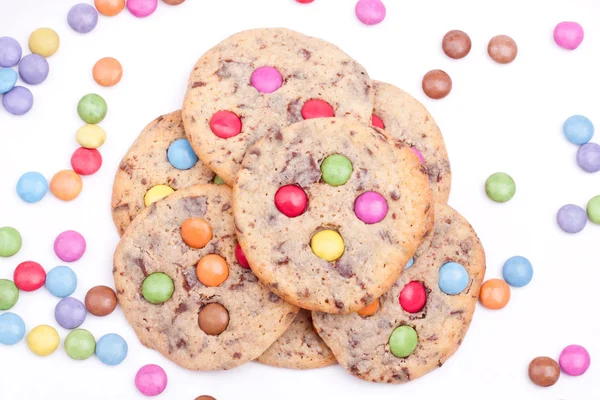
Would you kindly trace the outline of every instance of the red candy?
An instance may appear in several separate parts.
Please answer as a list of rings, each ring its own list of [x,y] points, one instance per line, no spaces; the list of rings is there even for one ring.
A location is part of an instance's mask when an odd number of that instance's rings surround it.
[[[242,123],[240,118],[234,113],[230,111],[217,111],[213,116],[210,121],[210,127],[213,133],[217,136],[221,138],[225,139],[233,137],[237,135],[241,132],[242,128]]]
[[[296,0],[296,2],[303,4],[306,4],[311,3],[315,0]]]
[[[276,207],[280,212],[289,217],[292,218],[296,217],[302,214],[307,210],[308,198],[303,189],[295,185],[287,185],[281,187],[277,192],[274,199]]]
[[[328,103],[322,100],[318,99],[312,99],[305,102],[302,108],[301,113],[304,119],[320,118],[329,117],[334,117],[335,113],[333,107]]]
[[[16,286],[21,290],[28,292],[34,291],[40,288],[44,285],[46,278],[46,273],[41,265],[32,261],[26,261],[17,266],[14,272],[13,279]]]
[[[416,281],[412,281],[405,286],[401,292],[399,298],[400,304],[402,308],[406,311],[410,313],[415,313],[421,311],[424,306],[426,302],[426,291],[422,284]]]
[[[385,126],[381,118],[374,114],[372,116],[372,125],[381,129],[385,129]]]
[[[239,264],[243,267],[247,269],[251,268],[244,253],[239,243],[236,245],[235,254],[236,258]]]
[[[97,149],[90,149],[79,147],[73,154],[71,158],[71,165],[73,169],[77,174],[82,175],[91,175],[98,171],[102,164],[102,157],[100,153]]]

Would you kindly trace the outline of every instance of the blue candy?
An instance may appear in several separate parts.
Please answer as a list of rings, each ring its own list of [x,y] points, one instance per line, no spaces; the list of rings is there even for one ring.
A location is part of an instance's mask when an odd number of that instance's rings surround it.
[[[566,138],[572,143],[577,145],[581,145],[586,143],[590,141],[594,134],[594,127],[591,121],[587,117],[579,115],[573,115],[566,120],[563,126],[563,132]]]
[[[11,312],[8,312],[0,315],[0,344],[9,345],[13,345],[17,343],[22,340],[25,334],[25,324],[21,317]]]
[[[77,286],[77,276],[72,270],[72,269],[66,266],[57,266],[47,273],[45,284],[50,293],[57,297],[62,298],[69,296],[74,292]]]
[[[531,262],[527,258],[520,256],[513,256],[504,263],[502,274],[505,281],[510,285],[516,287],[521,287],[525,286],[531,282],[533,275],[533,268]]]
[[[439,288],[445,293],[449,295],[457,295],[465,290],[469,282],[469,276],[465,268],[461,265],[455,262],[448,262],[441,267],[439,271]]]
[[[174,168],[181,170],[187,170],[191,168],[198,162],[198,158],[187,139],[178,139],[169,146],[167,154],[168,160]]]
[[[414,262],[414,258],[415,257],[411,258],[408,262],[405,267],[405,270],[408,269],[413,266]]]
[[[0,95],[9,92],[15,85],[17,81],[18,77],[17,72],[10,68],[2,68],[0,71]]]
[[[120,364],[126,357],[128,352],[128,346],[125,340],[120,336],[116,334],[107,334],[99,339],[96,345],[96,354],[100,361],[107,365],[111,365],[112,366]]]
[[[17,183],[16,189],[17,193],[22,200],[28,203],[34,203],[40,201],[46,194],[48,190],[48,183],[44,176],[37,172],[27,172],[21,176]]]

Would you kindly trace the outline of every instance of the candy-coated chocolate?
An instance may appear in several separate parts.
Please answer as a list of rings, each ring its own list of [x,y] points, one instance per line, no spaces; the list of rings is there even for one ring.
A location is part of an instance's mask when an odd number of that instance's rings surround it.
[[[87,311],[83,303],[72,297],[66,297],[57,304],[55,308],[55,320],[60,326],[66,329],[73,329],[78,327],[83,324],[87,315]]]
[[[405,270],[408,269],[413,266],[414,262],[414,257],[412,257],[408,262],[405,267]]]
[[[190,247],[198,249],[202,248],[208,244],[212,238],[212,229],[208,223],[208,222],[201,218],[190,218],[185,220],[181,228],[181,235],[184,242]]]
[[[208,335],[219,335],[227,329],[229,322],[229,315],[227,309],[219,303],[212,303],[203,307],[199,313],[198,322],[200,329]]]
[[[485,184],[485,189],[486,193],[490,199],[496,202],[503,203],[512,199],[516,192],[516,184],[510,175],[502,172],[498,172],[489,176]]]
[[[128,0],[126,5],[131,14],[139,18],[146,17],[154,13],[157,8],[158,0]]]
[[[452,89],[452,81],[449,75],[444,71],[438,69],[429,71],[425,74],[422,80],[422,88],[424,93],[429,97],[433,99],[441,99],[445,97],[449,94]]]
[[[22,54],[22,49],[18,41],[11,37],[0,37],[0,67],[12,67],[18,64],[21,58]]]
[[[112,366],[120,364],[127,357],[128,351],[128,346],[125,340],[119,335],[110,333],[103,336],[97,342],[95,351],[97,356],[103,364]]]
[[[313,252],[316,256],[330,262],[340,258],[344,252],[344,240],[338,232],[331,230],[322,230],[315,234],[311,239],[310,245]]]
[[[386,199],[378,193],[373,191],[368,191],[358,196],[355,201],[354,210],[357,218],[367,224],[374,224],[383,220],[387,216],[388,207]]]
[[[96,347],[96,342],[94,336],[88,331],[84,329],[75,329],[68,334],[64,342],[65,351],[69,357],[75,360],[84,360],[94,355]]]
[[[592,122],[586,117],[581,115],[573,115],[566,120],[563,125],[563,132],[566,138],[572,143],[578,145],[582,145],[590,141],[594,134],[594,126]]]
[[[469,276],[465,268],[461,264],[454,262],[448,262],[441,267],[439,271],[439,281],[438,283],[441,290],[448,295],[456,295],[464,291],[468,285],[469,281]]]
[[[480,290],[479,300],[483,306],[489,309],[496,310],[504,308],[508,303],[510,299],[510,288],[504,280],[498,279],[491,279],[485,282],[484,282]]]
[[[530,379],[535,385],[543,387],[549,387],[555,384],[558,380],[560,376],[560,367],[556,361],[548,357],[537,357],[530,362],[528,369],[528,374]]]
[[[488,48],[488,53],[491,58],[495,61],[502,64],[506,64],[510,63],[515,60],[518,52],[518,48],[516,43],[511,37],[504,35],[499,35],[494,37],[489,41]]]
[[[170,299],[174,290],[174,284],[172,279],[167,274],[160,272],[149,274],[144,280],[142,286],[142,295],[147,301],[153,304],[162,304]]]
[[[106,132],[100,126],[96,125],[86,124],[79,128],[76,133],[76,140],[80,146],[86,148],[91,149],[95,149],[101,147],[104,143],[106,139]]]
[[[581,376],[588,370],[591,360],[589,353],[585,348],[579,345],[569,345],[560,353],[559,362],[560,366],[563,372],[570,376]]]
[[[41,200],[46,194],[48,190],[48,183],[45,177],[38,172],[31,171],[24,174],[20,177],[17,183],[16,188],[17,193],[22,200],[28,203],[35,203]]]
[[[82,179],[78,174],[71,170],[62,170],[54,175],[50,183],[50,189],[54,196],[63,201],[71,201],[78,197],[82,189]]]
[[[23,115],[30,111],[33,106],[34,100],[33,96],[30,90],[24,87],[20,86],[14,86],[9,92],[5,93],[2,97],[2,103],[7,112],[14,115]]]
[[[328,103],[323,100],[317,99],[312,99],[305,102],[301,110],[301,114],[304,119],[322,118],[331,117],[335,117],[335,112],[332,106]]]
[[[557,222],[560,228],[564,231],[568,233],[576,233],[581,232],[585,228],[587,221],[587,216],[586,211],[582,208],[576,205],[572,204],[567,204],[560,208],[557,214]]]
[[[72,230],[68,230],[58,235],[54,243],[54,250],[56,254],[62,261],[69,262],[73,262],[79,260],[85,252],[86,248],[86,242],[83,236],[79,233]]]
[[[46,325],[39,325],[30,331],[27,337],[27,342],[28,346],[33,353],[39,356],[47,356],[53,353],[58,347],[60,342],[60,338],[57,331],[53,327]]]
[[[91,175],[97,172],[101,168],[102,164],[102,157],[100,153],[97,149],[90,149],[82,147],[76,149],[71,158],[71,165],[74,171],[78,174],[84,176]]]
[[[125,8],[126,0],[94,0],[95,7],[102,15],[111,17],[118,14]]]
[[[471,39],[468,34],[460,30],[451,30],[444,35],[442,42],[442,49],[445,54],[449,57],[453,59],[459,59],[463,58],[468,55],[471,49],[472,45]]]
[[[233,137],[237,135],[241,132],[242,128],[242,123],[240,118],[234,113],[230,111],[222,110],[215,113],[212,117],[209,123],[211,130],[216,136],[220,138],[227,139]]]
[[[589,200],[587,204],[587,209],[586,209],[588,217],[590,221],[596,224],[600,224],[600,195],[598,195]]]
[[[372,125],[381,129],[385,129],[385,125],[381,118],[374,114],[372,116]]]
[[[213,397],[208,395],[201,395],[194,399],[195,400],[217,400]],[[297,2],[302,3],[309,3],[313,1],[314,0],[296,0]]]
[[[379,304],[379,299],[376,299],[376,300],[367,306],[363,308],[357,312],[361,317],[367,317],[371,316],[375,314],[379,308],[380,302]]]
[[[31,261],[26,261],[19,264],[16,268],[13,274],[13,279],[18,289],[27,292],[31,292],[40,288],[45,284],[46,278],[46,273],[42,266],[39,263]]]
[[[531,262],[527,258],[520,256],[513,256],[504,263],[502,272],[504,280],[510,285],[514,287],[521,287],[525,286],[531,282],[533,275],[533,268]]]
[[[564,21],[557,24],[553,32],[553,36],[555,41],[557,45],[565,49],[570,50],[574,50],[578,48],[582,42],[584,38],[584,32],[583,28],[579,23],[575,22],[568,21]]]
[[[16,71],[11,68],[2,68],[0,71],[0,94],[6,93],[13,89],[18,79],[18,75]]]
[[[179,5],[186,1],[184,0],[163,0],[164,3],[170,5]]]
[[[95,286],[88,291],[85,298],[85,305],[88,311],[93,315],[102,317],[111,314],[117,306],[117,298],[114,290],[106,286]]]
[[[135,377],[135,384],[137,389],[145,396],[156,396],[162,393],[166,388],[168,381],[166,373],[160,366],[152,364],[143,366],[139,369]]]
[[[13,345],[17,343],[22,340],[25,334],[26,329],[25,324],[22,318],[16,314],[9,312],[7,312],[0,315],[0,344],[7,345]]]
[[[77,111],[81,119],[85,122],[89,124],[97,124],[101,122],[105,117],[108,110],[106,101],[100,96],[96,94],[91,93],[86,95],[81,98],[79,102],[77,107]]]
[[[62,298],[69,296],[74,292],[77,286],[77,276],[69,267],[63,266],[57,266],[47,273],[45,285],[51,294],[57,297]]]
[[[144,198],[144,202],[146,206],[150,206],[153,203],[162,199],[175,192],[174,188],[164,185],[157,185],[148,190]]]
[[[92,72],[93,77],[96,82],[100,85],[106,87],[111,87],[119,83],[121,79],[123,74],[123,70],[122,66],[120,62],[114,58],[110,57],[106,57],[97,61],[94,66]]]
[[[68,13],[67,17],[67,21],[70,27],[75,31],[79,33],[88,33],[92,31],[96,26],[98,22],[98,13],[96,9],[90,5],[85,3],[81,3],[73,6]]]
[[[350,178],[353,171],[353,167],[352,164],[348,158],[342,155],[334,154],[325,158],[320,167],[323,181],[332,186],[340,186],[345,184]]]
[[[19,297],[19,291],[17,287],[13,281],[6,279],[0,279],[0,310],[8,310],[12,308],[17,302]]]
[[[419,150],[414,147],[411,147],[411,149],[416,156],[418,157],[421,164],[424,164],[425,162],[424,158],[422,154]]]
[[[417,333],[412,327],[403,325],[396,328],[392,333],[389,339],[389,345],[391,353],[395,356],[399,358],[407,357],[413,353],[418,344],[418,338]]]
[[[34,31],[30,36],[28,43],[29,48],[32,53],[41,55],[43,57],[50,57],[58,51],[60,44],[60,40],[58,35],[53,29],[49,28],[39,28]]]
[[[405,286],[400,293],[399,297],[399,301],[401,306],[406,312],[411,313],[416,313],[422,310],[425,305],[427,297],[426,291],[422,283],[416,281],[412,281],[405,285]]]
[[[21,249],[22,243],[22,238],[19,232],[15,228],[11,227],[0,227],[0,257],[10,257],[16,254]]]
[[[305,212],[308,206],[308,197],[302,188],[296,185],[287,185],[279,188],[274,197],[274,202],[276,207],[280,212],[288,217],[293,218],[300,216]]]
[[[198,157],[194,152],[190,144],[188,139],[182,138],[174,141],[169,147],[167,153],[168,160],[171,165],[175,168],[181,170],[187,170],[192,168],[198,161]]]
[[[247,269],[251,269],[248,261],[239,243],[236,246],[235,253],[236,259],[241,266]]]
[[[197,265],[196,273],[199,281],[206,286],[211,287],[217,287],[227,280],[229,273],[229,269],[226,260],[222,257],[216,254],[208,254],[200,259]]]
[[[213,181],[214,184],[220,185],[225,184],[224,180],[218,176],[216,174]]]
[[[268,94],[274,92],[280,88],[283,83],[283,79],[281,73],[275,68],[271,66],[264,66],[254,70],[251,76],[251,83],[254,88],[259,92]]]
[[[596,143],[586,143],[580,147],[578,151],[576,156],[577,162],[581,169],[587,172],[594,173],[600,171],[600,145]]]
[[[355,7],[355,13],[358,19],[363,23],[367,25],[373,25],[378,24],[383,21],[386,15],[386,8],[384,4],[381,0],[359,0]]]

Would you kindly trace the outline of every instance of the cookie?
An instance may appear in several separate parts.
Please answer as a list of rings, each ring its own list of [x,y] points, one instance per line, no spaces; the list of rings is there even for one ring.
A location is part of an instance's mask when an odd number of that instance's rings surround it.
[[[295,369],[314,369],[328,366],[338,363],[331,351],[316,332],[313,326],[311,312],[307,310],[300,310],[294,321],[284,334],[275,341],[257,360],[260,363],[277,367]]]
[[[172,189],[177,190],[198,184],[211,182],[214,176],[213,172],[196,159],[195,163],[190,167],[194,161],[194,155],[185,149],[187,141],[183,127],[180,110],[169,114],[159,117],[146,126],[122,160],[120,164],[114,180],[112,198],[112,215],[119,234],[123,235],[127,227],[136,215],[145,208],[145,197],[149,190],[158,185],[163,185],[157,189],[165,189],[168,193]],[[169,148],[177,141],[179,141],[171,151],[179,150],[179,157],[171,156],[177,167],[169,162]]]
[[[205,184],[180,190],[144,209],[132,223],[119,243],[114,256],[114,280],[119,303],[142,344],[159,352],[182,367],[192,370],[211,370],[230,369],[257,358],[288,328],[298,313],[298,308],[283,301],[260,283],[252,271],[237,263],[235,255],[236,242],[231,204],[231,189],[225,185]],[[192,217],[198,225],[182,229],[183,222],[187,224]],[[191,240],[204,236],[209,240]]]
[[[313,319],[317,331],[331,349],[342,366],[352,374],[362,379],[375,382],[402,383],[418,378],[436,368],[440,367],[455,353],[467,333],[475,308],[485,271],[485,252],[477,236],[467,221],[457,212],[445,205],[436,205],[434,230],[416,253],[413,265],[405,271],[388,293],[380,298],[378,309],[370,316],[362,316],[358,314],[336,315],[313,313]],[[456,276],[462,277],[455,281],[447,277],[441,282],[439,272],[455,266]],[[442,288],[447,292],[452,288],[460,292],[454,295],[445,294]]]
[[[241,246],[253,270],[262,282],[285,300],[302,308],[332,313],[348,313],[361,309],[386,292],[400,275],[433,223],[431,192],[424,169],[409,147],[389,139],[377,128],[359,123],[349,118],[321,118],[300,122],[268,135],[251,148],[244,159],[234,187],[233,204],[237,235]]]
[[[429,179],[435,203],[446,204],[450,195],[451,183],[451,169],[443,137],[439,128],[431,115],[421,103],[404,91],[390,84],[374,81],[375,97],[375,102],[373,114],[373,124],[381,128],[394,139],[402,141],[412,147],[424,163]]]
[[[204,163],[221,177],[228,185],[232,186],[245,153],[256,142],[266,134],[276,132],[284,127],[307,118],[331,116],[349,117],[366,122],[370,121],[373,105],[373,94],[372,83],[365,69],[337,47],[325,41],[282,28],[268,28],[244,31],[233,35],[210,50],[199,59],[190,76],[182,111],[186,131],[194,149]]]

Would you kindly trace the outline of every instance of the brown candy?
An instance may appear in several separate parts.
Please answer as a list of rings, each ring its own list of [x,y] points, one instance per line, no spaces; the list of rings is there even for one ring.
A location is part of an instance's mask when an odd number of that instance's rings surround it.
[[[90,313],[96,316],[106,316],[113,312],[117,304],[117,299],[114,290],[106,286],[97,286],[90,289],[86,295],[85,300],[85,306]]]
[[[537,357],[530,362],[528,371],[531,381],[535,384],[542,387],[548,387],[554,385],[558,380],[560,376],[560,367],[556,361],[548,357]]]
[[[491,39],[488,45],[488,53],[491,58],[495,61],[502,64],[506,64],[510,63],[515,60],[518,52],[517,44],[511,37],[504,35],[498,35]]]
[[[429,97],[433,99],[441,99],[447,96],[450,92],[452,88],[452,81],[449,75],[445,72],[441,70],[432,70],[425,74],[424,78],[423,76],[422,86],[424,93]]]
[[[194,400],[217,400],[214,397],[206,395],[203,395],[198,397]]]
[[[469,35],[462,31],[458,30],[451,30],[443,37],[442,44],[442,48],[445,54],[449,57],[453,59],[460,59],[468,55],[471,49],[472,44]]]
[[[226,329],[229,323],[229,315],[227,309],[220,304],[216,303],[211,303],[202,308],[198,316],[198,322],[200,329],[209,335],[218,335]]]
[[[165,3],[169,5],[178,5],[184,2],[186,0],[163,0],[164,2]]]

